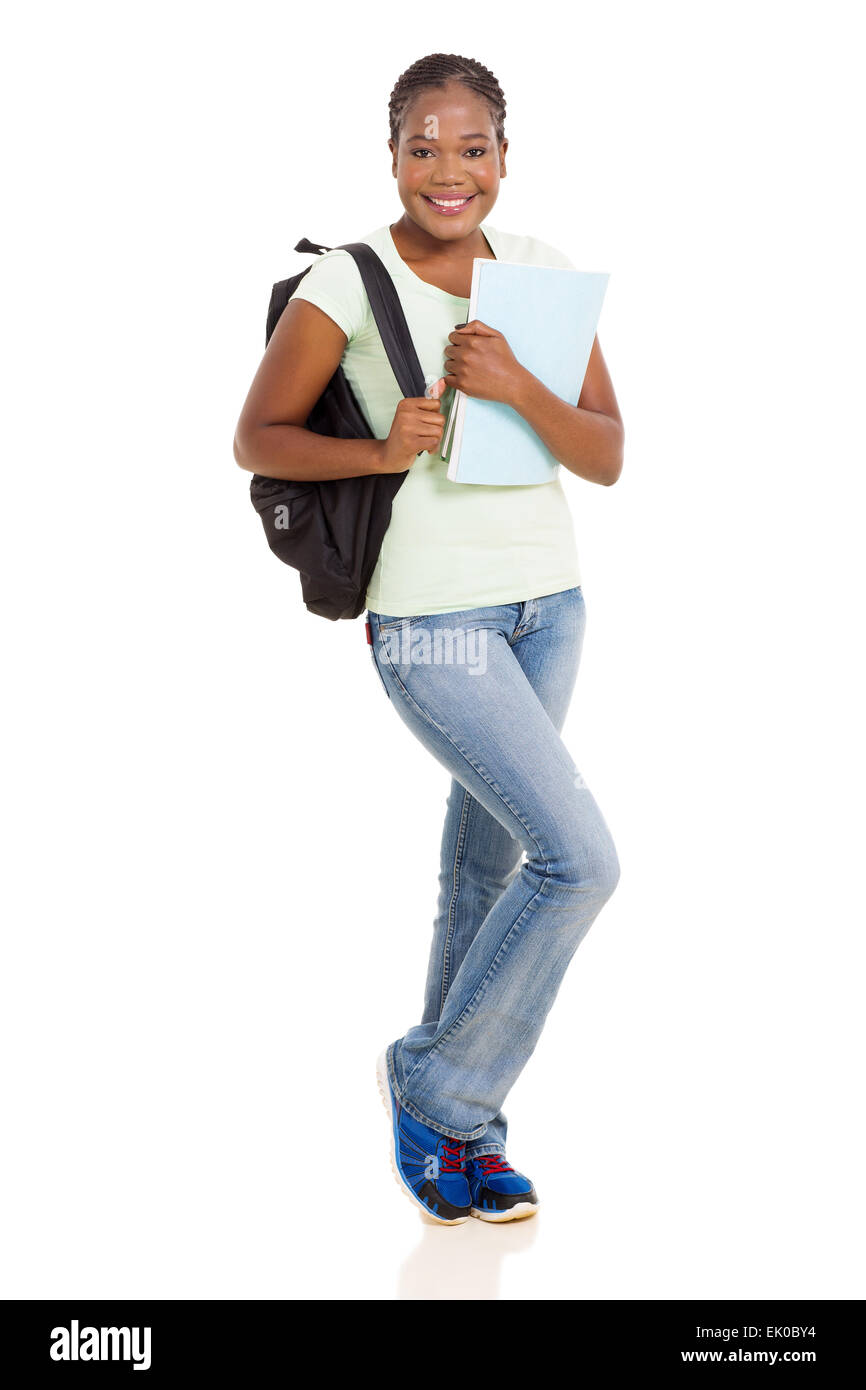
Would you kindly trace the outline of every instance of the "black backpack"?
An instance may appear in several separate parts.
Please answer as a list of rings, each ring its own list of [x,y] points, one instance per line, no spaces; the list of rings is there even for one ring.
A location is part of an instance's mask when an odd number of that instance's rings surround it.
[[[262,521],[269,546],[280,560],[299,571],[303,598],[308,611],[331,620],[354,619],[364,611],[364,596],[390,522],[393,499],[409,470],[394,474],[375,474],[321,481],[290,481],[253,474],[250,485],[250,498]],[[320,254],[330,249],[347,250],[357,263],[386,353],[403,396],[424,396],[426,385],[392,277],[378,255],[366,243],[349,243],[337,249],[316,245],[304,238],[293,249]],[[306,428],[319,434],[340,438],[373,438],[343,369],[339,366],[306,421]],[[267,320],[266,345],[290,297],[310,267],[273,286]]]

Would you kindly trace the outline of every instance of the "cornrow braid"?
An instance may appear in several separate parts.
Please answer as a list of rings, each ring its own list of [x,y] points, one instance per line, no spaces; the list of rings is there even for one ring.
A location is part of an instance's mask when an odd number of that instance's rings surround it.
[[[494,75],[478,61],[455,54],[435,53],[419,59],[400,75],[392,91],[389,104],[389,118],[391,138],[398,143],[406,110],[423,89],[441,87],[450,81],[459,81],[485,100],[489,108],[497,140],[500,146],[504,138],[504,126],[506,105],[503,91]]]

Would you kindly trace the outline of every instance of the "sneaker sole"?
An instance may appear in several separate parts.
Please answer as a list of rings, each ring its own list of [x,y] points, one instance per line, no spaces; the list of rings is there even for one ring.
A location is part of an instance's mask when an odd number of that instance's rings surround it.
[[[377,1086],[389,1123],[389,1151],[392,1174],[401,1191],[416,1209],[420,1210],[429,1220],[444,1226],[455,1226],[469,1221],[469,1216],[447,1219],[438,1216],[423,1202],[418,1198],[400,1175],[397,1162],[395,1127],[392,1096],[387,1070],[386,1048],[377,1059],[376,1068]]]
[[[513,1207],[501,1212],[471,1208],[470,1215],[484,1221],[496,1223],[501,1223],[513,1220],[522,1220],[537,1214],[539,1204],[529,1203],[519,1203]]]

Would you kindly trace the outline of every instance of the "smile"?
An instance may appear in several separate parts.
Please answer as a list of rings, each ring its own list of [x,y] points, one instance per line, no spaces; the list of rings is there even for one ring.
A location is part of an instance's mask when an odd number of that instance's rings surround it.
[[[456,215],[466,207],[476,195],[442,196],[434,197],[430,195],[421,194],[420,196],[440,215]]]

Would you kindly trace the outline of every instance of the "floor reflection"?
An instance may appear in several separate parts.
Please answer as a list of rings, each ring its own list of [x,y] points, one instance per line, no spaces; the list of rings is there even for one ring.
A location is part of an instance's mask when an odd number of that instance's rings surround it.
[[[540,1210],[534,1217],[500,1224],[473,1219],[458,1227],[444,1227],[419,1213],[419,1243],[402,1264],[398,1276],[397,1298],[401,1300],[495,1300],[501,1297],[501,1269],[506,1256],[520,1254],[532,1247],[544,1216]]]

